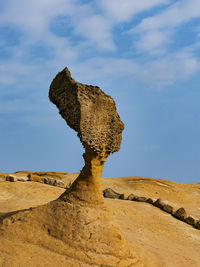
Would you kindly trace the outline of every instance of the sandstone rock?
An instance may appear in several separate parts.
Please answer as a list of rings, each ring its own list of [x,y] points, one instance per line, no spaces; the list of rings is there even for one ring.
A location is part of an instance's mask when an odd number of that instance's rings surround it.
[[[54,185],[54,184],[56,180],[54,178],[46,177],[44,179],[44,183],[50,185]]]
[[[18,176],[17,179],[17,181],[20,181],[25,182],[29,180],[29,178],[24,176],[25,177],[22,177]]]
[[[124,200],[128,199],[127,198],[127,195],[125,194],[120,194],[120,195],[119,199]]]
[[[1,232],[11,240],[14,238],[39,246],[62,255],[73,262],[72,266],[117,266],[121,267],[136,266],[138,267],[143,265],[130,245],[125,239],[118,227],[113,222],[108,210],[104,203],[100,181],[100,177],[107,157],[120,149],[121,139],[121,135],[124,125],[121,121],[117,112],[114,100],[109,96],[102,92],[99,87],[81,84],[76,82],[71,76],[70,71],[66,68],[55,77],[50,87],[49,94],[50,99],[58,108],[61,115],[66,121],[68,125],[76,131],[85,149],[84,158],[85,164],[79,176],[65,192],[56,200],[44,205],[34,208],[27,213],[21,212],[12,216],[13,220],[12,225],[2,226]]]
[[[59,110],[59,113],[71,128],[78,132],[78,135],[84,147],[87,145],[95,152],[99,154],[106,155],[106,157],[111,153],[119,151],[121,142],[121,135],[124,125],[116,111],[115,103],[113,99],[102,91],[98,86],[94,86],[78,83],[72,78],[69,70],[66,68],[56,75],[50,86],[49,95],[50,100],[56,105]]]
[[[57,186],[62,188],[66,188],[66,187],[63,181],[58,179],[56,179],[54,183],[54,186]]]
[[[160,198],[159,198],[155,201],[154,205],[157,207],[162,209],[164,206],[165,205],[169,204],[168,203],[168,201],[164,199]]]
[[[200,230],[200,221],[197,221],[195,227]]]
[[[29,180],[32,181],[37,182],[44,183],[44,177],[38,176],[40,175],[32,174],[32,173],[28,175]]]
[[[149,198],[145,201],[148,203],[153,205],[154,204],[154,200],[151,198]]]
[[[187,214],[184,208],[180,208],[174,212],[173,215],[175,217],[180,220],[184,221],[187,217]]]
[[[133,200],[139,202],[146,202],[147,198],[145,197],[135,196]]]
[[[197,225],[196,224],[196,220],[191,216],[188,216],[185,220],[185,222],[193,226]]]
[[[126,200],[129,198],[127,197],[131,194],[125,193],[124,193],[120,195],[119,199]]]
[[[18,180],[16,176],[12,175],[8,175],[6,178],[6,181],[15,182]]]
[[[128,200],[132,201],[134,199],[135,195],[133,194],[131,194],[127,197],[127,201]]]
[[[121,199],[122,196],[123,198],[123,194],[118,193],[113,190],[114,189],[108,188],[104,190],[103,191],[103,195],[105,198],[120,199]]]
[[[162,209],[168,213],[172,214],[173,212],[173,207],[171,205],[167,204],[162,206],[164,207]]]
[[[0,173],[0,181],[6,181],[7,174],[5,173]]]
[[[6,176],[6,181],[10,181],[10,176],[8,176],[10,175]]]

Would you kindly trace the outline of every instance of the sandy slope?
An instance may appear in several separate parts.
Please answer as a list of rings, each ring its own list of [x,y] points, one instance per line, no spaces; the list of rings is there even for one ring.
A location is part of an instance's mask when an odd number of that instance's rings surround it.
[[[106,203],[110,210],[112,215],[127,239],[132,245],[137,253],[146,264],[146,266],[200,266],[200,231],[176,219],[157,208],[146,203],[140,203],[131,201],[106,199]],[[123,178],[102,178],[102,188],[110,187],[119,192],[127,194],[134,193],[140,196],[146,196],[154,198],[162,197],[168,199],[170,204],[175,207],[185,207],[188,213],[200,219],[200,184],[185,185],[164,180],[136,177],[125,177]],[[13,183],[7,182],[0,182],[0,217],[8,212],[40,205],[57,198],[64,190],[60,188],[33,182],[17,182]],[[14,244],[7,240],[1,240],[1,246],[0,255],[8,255],[7,260],[8,265],[14,247],[18,246],[18,260],[19,264],[23,262],[25,254],[27,262],[18,266],[35,266],[29,264],[38,262],[40,264],[36,266],[65,266],[69,263],[64,256],[54,252],[48,251],[43,248],[29,244]],[[66,176],[59,173],[60,178],[71,181],[70,175]],[[5,262],[2,261],[0,256],[0,266],[4,266]],[[53,259],[50,263],[49,258]]]

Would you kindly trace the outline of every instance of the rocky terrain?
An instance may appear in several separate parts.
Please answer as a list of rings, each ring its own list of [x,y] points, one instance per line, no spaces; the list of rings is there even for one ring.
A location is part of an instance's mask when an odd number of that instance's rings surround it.
[[[199,254],[200,237],[199,184],[191,185],[185,185],[157,179],[148,179],[139,177],[107,178],[101,179],[104,164],[110,154],[120,150],[121,141],[124,125],[117,112],[115,103],[111,96],[104,93],[99,87],[76,82],[72,77],[68,68],[64,68],[52,81],[49,91],[49,100],[58,107],[59,113],[68,125],[76,131],[85,151],[83,155],[85,163],[80,173],[75,174],[56,172],[35,172],[23,171],[12,174],[0,173],[0,265],[5,267],[62,266],[136,267],[149,266],[199,266],[200,261]]]
[[[200,231],[188,224],[182,221],[177,219],[161,209],[149,203],[128,200],[105,198],[106,205],[107,205],[113,218],[126,238],[131,244],[134,250],[146,266],[199,266],[200,258]],[[159,198],[168,200],[168,204],[174,207],[174,210],[184,207],[188,215],[193,216],[196,220],[200,220],[200,183],[194,184],[182,184],[160,179],[156,179],[139,177],[123,177],[121,178],[101,178],[101,183],[102,191],[109,188],[127,197],[131,194],[153,199],[154,201]],[[58,198],[63,193],[65,189],[61,187],[40,182],[28,181],[25,182],[21,181],[13,182],[5,181],[8,174],[0,173],[0,218],[4,218],[8,213],[42,205]],[[64,254],[58,252],[52,251],[41,246],[23,242],[6,239],[1,239],[0,246],[0,266],[13,266],[10,263],[17,246],[17,253],[14,258],[16,266],[67,266],[67,261]],[[41,174],[40,178],[48,178],[60,180],[64,183],[65,187],[69,187],[78,174],[74,174],[58,172],[36,172],[36,175]],[[26,178],[29,174],[34,172],[22,171],[13,174],[13,176]]]

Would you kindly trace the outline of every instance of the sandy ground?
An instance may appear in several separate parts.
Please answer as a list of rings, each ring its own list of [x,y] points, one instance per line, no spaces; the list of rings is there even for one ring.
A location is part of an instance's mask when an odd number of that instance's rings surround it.
[[[115,221],[119,226],[125,237],[132,245],[134,249],[147,266],[189,266],[200,267],[200,231],[174,218],[170,215],[147,203],[141,203],[137,202],[113,199],[105,199],[107,205]],[[164,180],[136,177],[125,177],[123,178],[102,178],[102,189],[110,187],[118,192],[127,194],[132,193],[142,196],[156,198],[161,197],[167,199],[171,205],[178,208],[185,207],[188,214],[192,215],[200,220],[200,184],[196,184],[186,185]],[[57,198],[65,189],[34,182],[0,182],[0,217],[9,212],[24,209],[41,205]],[[31,250],[32,259],[37,256],[38,262],[43,262],[44,265],[37,264],[37,266],[54,266],[48,261],[48,257],[52,257],[57,260],[60,266],[67,266],[63,255],[57,255],[53,252],[47,251],[43,248],[36,247],[33,245],[26,245],[21,243],[14,246],[20,246],[19,251],[23,248],[27,253]],[[60,178],[71,181],[70,175],[60,175]],[[7,245],[12,252],[12,244],[5,240],[5,250]],[[0,261],[0,266],[10,266],[4,263]],[[19,265],[20,267],[29,265],[28,258],[26,265]]]

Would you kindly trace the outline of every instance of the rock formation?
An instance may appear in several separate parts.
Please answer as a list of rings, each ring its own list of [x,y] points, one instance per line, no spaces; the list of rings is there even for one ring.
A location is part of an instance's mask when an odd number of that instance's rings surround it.
[[[49,95],[50,99],[58,108],[61,115],[66,121],[68,125],[76,131],[85,149],[84,157],[85,165],[80,174],[70,187],[56,200],[42,206],[17,213],[4,219],[0,231],[0,239],[2,244],[8,240],[18,240],[30,244],[36,245],[65,256],[65,263],[61,266],[143,266],[129,244],[124,238],[118,227],[114,224],[107,208],[104,203],[100,182],[100,177],[103,169],[103,165],[110,153],[114,153],[120,149],[121,135],[124,126],[117,113],[114,101],[111,97],[102,92],[98,87],[90,86],[78,83],[71,77],[69,70],[66,68],[57,74],[50,87]],[[12,257],[9,258],[9,266],[18,266],[14,256],[17,252],[14,252]],[[27,257],[22,265],[25,266],[32,266]],[[4,262],[7,259],[5,255]]]
[[[70,189],[70,195],[83,200],[103,202],[100,184],[100,178],[103,168],[104,163],[109,155],[119,150],[121,142],[121,135],[124,125],[117,112],[114,100],[109,96],[102,92],[99,87],[78,83],[72,78],[69,70],[66,67],[64,70],[57,74],[50,86],[49,95],[50,100],[57,106],[61,115],[70,127],[76,131],[79,138],[85,149],[85,153],[83,155],[85,161],[85,165],[80,174]],[[63,199],[66,195],[69,199],[69,190],[62,197]]]

